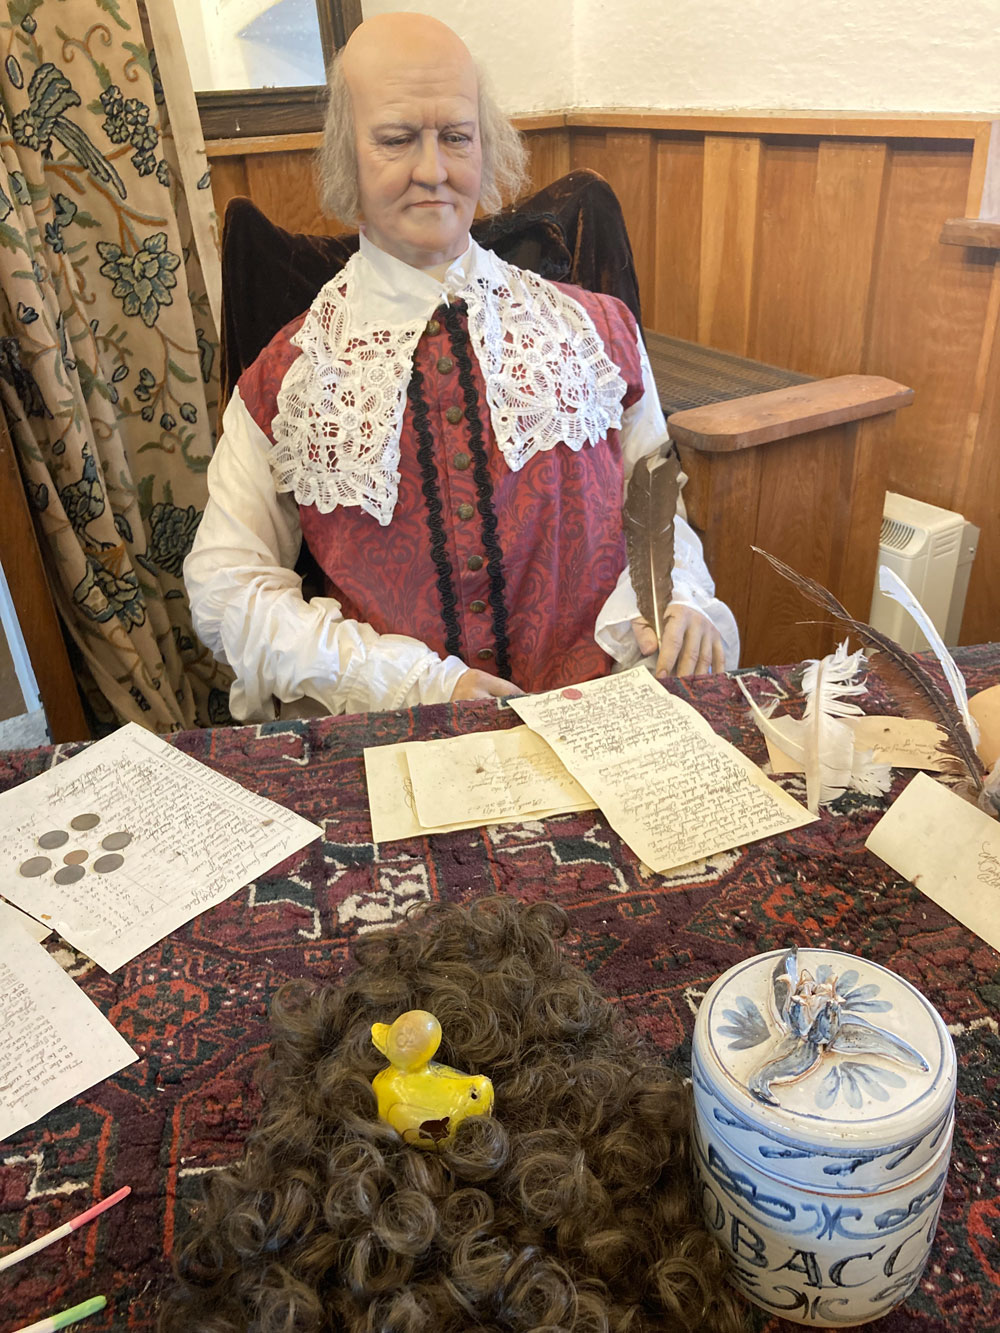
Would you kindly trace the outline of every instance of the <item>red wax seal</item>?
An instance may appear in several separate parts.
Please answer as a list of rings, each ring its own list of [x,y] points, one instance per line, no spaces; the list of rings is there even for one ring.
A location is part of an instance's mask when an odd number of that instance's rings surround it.
[[[582,692],[578,689],[572,687],[561,690],[562,697],[573,701],[581,699],[583,697]]]

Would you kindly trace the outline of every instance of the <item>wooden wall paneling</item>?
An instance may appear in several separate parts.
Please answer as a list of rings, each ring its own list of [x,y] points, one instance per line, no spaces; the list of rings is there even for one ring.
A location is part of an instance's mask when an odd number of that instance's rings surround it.
[[[967,478],[955,506],[980,527],[979,545],[972,568],[960,638],[961,643],[991,642],[1000,639],[1000,579],[996,576],[1000,566],[1000,330],[997,326],[996,312],[1000,297],[1000,260],[994,266],[991,290],[990,313],[983,342],[982,381],[984,391],[974,418],[975,429],[974,446],[969,452]]]
[[[756,359],[820,377],[858,372],[863,360],[873,269],[880,236],[880,217],[887,158],[886,144],[854,140],[796,140],[764,144],[753,319],[748,353]]]
[[[974,141],[964,217],[969,218],[1000,218],[1000,119],[990,123],[979,126]]]
[[[657,136],[655,144],[654,249],[655,287],[652,302],[647,301],[643,311],[647,328],[695,342],[698,332],[702,200],[704,168],[704,140],[698,136]]]
[[[239,196],[249,197],[250,189],[246,169],[245,158],[241,155],[237,156],[215,157],[210,159],[211,179],[214,204],[221,224],[227,204],[232,197]]]
[[[525,132],[524,139],[529,155],[529,165],[530,185],[525,193],[533,193],[565,175],[571,170],[569,132],[563,125],[557,128]]]
[[[311,151],[251,154],[245,159],[250,197],[272,222],[290,231],[326,235],[335,235],[353,229],[324,214],[319,205],[315,181],[315,154]]]
[[[762,145],[759,137],[708,134],[705,138],[700,253],[698,342],[740,355],[747,355],[754,273]]]
[[[974,466],[977,450],[983,446],[981,431],[983,411],[987,393],[992,383],[991,370],[1000,337],[1000,255],[994,255],[993,271],[975,371],[962,434],[956,451],[955,502],[964,509],[970,502],[978,509],[975,498],[970,496],[969,485]],[[997,494],[994,514],[1000,514],[1000,494]]]
[[[893,434],[889,476],[890,488],[950,509],[956,505],[957,457],[960,451],[977,368],[992,279],[992,263],[980,253],[938,243],[941,221],[964,207],[971,159],[969,143],[896,144],[890,148],[883,224],[885,240],[879,250],[875,272],[871,331],[862,369],[890,377],[915,388],[915,403],[898,422]],[[966,515],[980,524],[985,516]]]
[[[634,256],[644,320],[647,308],[653,309],[656,279],[655,262],[655,225],[654,202],[655,146],[653,134],[641,131],[623,130],[574,135],[571,146],[572,168],[589,167],[597,171],[609,181],[621,204]]]

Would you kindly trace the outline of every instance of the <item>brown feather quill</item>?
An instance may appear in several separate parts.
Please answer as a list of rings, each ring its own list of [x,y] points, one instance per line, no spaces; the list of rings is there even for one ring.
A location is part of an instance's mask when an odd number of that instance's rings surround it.
[[[852,616],[833,594],[817,581],[799,573],[776,557],[754,546],[752,550],[765,557],[777,572],[792,582],[807,597],[846,625],[867,648],[880,652],[879,673],[896,694],[899,705],[908,716],[931,717],[946,737],[938,746],[949,761],[948,771],[954,775],[969,778],[977,793],[982,791],[984,768],[963,720],[953,700],[945,694],[915,658],[886,635]]]
[[[672,451],[651,460],[639,460],[629,480],[623,511],[623,521],[626,540],[630,575],[642,616],[656,633],[658,645],[661,641],[665,616],[671,600],[674,551],[674,520],[679,492],[679,461]]]

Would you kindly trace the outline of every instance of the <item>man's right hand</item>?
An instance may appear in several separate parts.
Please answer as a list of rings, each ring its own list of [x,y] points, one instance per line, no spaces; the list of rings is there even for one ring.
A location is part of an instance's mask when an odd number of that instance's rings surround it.
[[[459,678],[451,696],[451,701],[472,700],[480,700],[492,697],[507,697],[524,695],[524,691],[514,683],[477,669],[469,669]]]

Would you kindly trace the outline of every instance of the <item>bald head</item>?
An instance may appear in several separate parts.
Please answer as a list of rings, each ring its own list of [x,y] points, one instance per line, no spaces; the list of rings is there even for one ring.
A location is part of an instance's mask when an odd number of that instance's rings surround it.
[[[370,81],[390,82],[421,72],[437,75],[443,84],[477,95],[477,79],[475,65],[465,44],[447,25],[430,16],[416,13],[398,12],[374,16],[361,24],[352,34],[343,52],[343,69],[352,98],[364,93]]]

